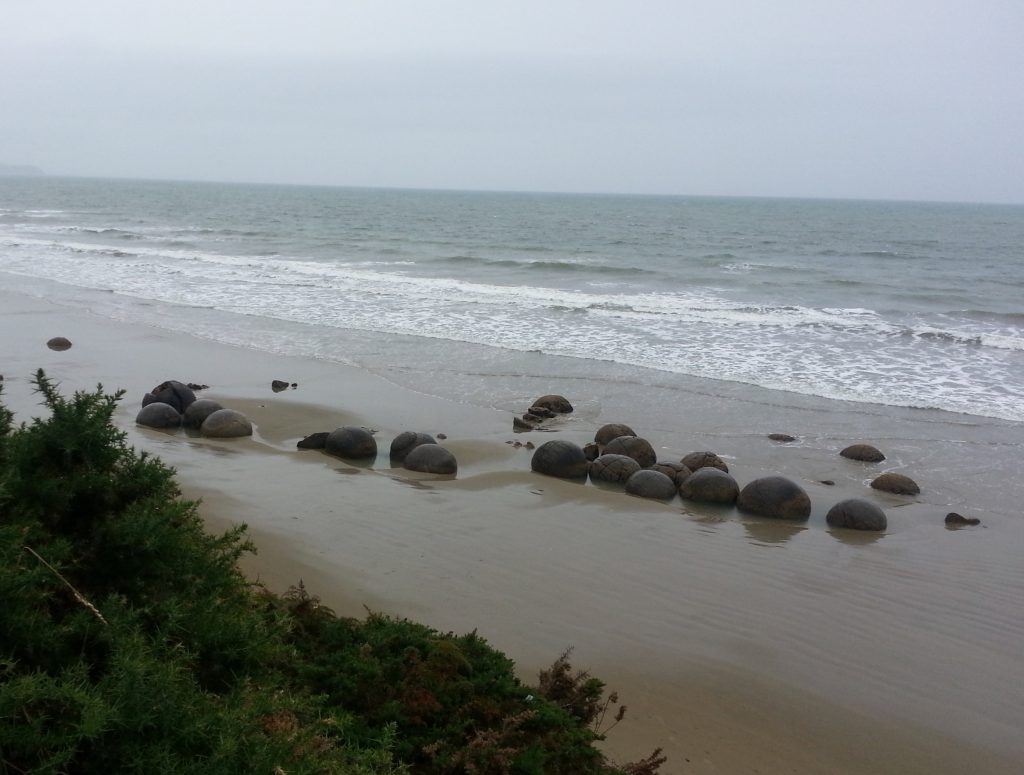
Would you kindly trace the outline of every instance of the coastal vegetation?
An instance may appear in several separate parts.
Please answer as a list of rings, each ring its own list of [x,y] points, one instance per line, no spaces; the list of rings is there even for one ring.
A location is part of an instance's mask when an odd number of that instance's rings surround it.
[[[442,633],[414,622],[372,614],[361,620],[337,616],[301,585],[280,596],[246,580],[236,564],[241,554],[254,550],[243,525],[217,536],[206,533],[195,503],[181,498],[171,469],[156,458],[130,448],[111,420],[121,393],[79,392],[66,399],[41,370],[34,380],[49,415],[18,426],[0,403],[0,772],[373,773],[580,773],[639,775],[656,772],[663,760],[658,751],[634,764],[614,766],[596,746],[625,710],[599,680],[572,668],[566,652],[529,687],[515,675],[513,662],[476,634]]]

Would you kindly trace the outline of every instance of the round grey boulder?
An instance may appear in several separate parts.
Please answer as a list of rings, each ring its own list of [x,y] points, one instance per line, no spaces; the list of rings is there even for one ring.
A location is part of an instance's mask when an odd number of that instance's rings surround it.
[[[873,463],[885,460],[885,455],[875,447],[868,444],[858,443],[844,448],[839,454],[843,457],[853,460]]]
[[[394,438],[390,446],[390,459],[394,462],[402,462],[413,449],[421,445],[428,444],[436,444],[435,438],[429,434],[418,432],[408,431],[404,431]]]
[[[626,482],[625,487],[626,493],[640,497],[664,501],[672,500],[676,493],[676,486],[671,477],[661,472],[650,469],[636,471]]]
[[[183,423],[186,427],[196,429],[200,428],[205,420],[214,412],[224,408],[220,403],[211,399],[198,399],[188,405],[183,414]]]
[[[582,479],[586,478],[590,464],[581,448],[577,445],[571,442],[563,440],[554,440],[543,443],[535,450],[531,460],[531,469],[539,473],[560,478],[575,479]]]
[[[887,519],[885,513],[876,504],[860,499],[848,499],[835,504],[828,512],[826,518],[827,524],[833,527],[869,531],[884,531],[887,526]]]
[[[896,473],[884,473],[871,482],[870,486],[874,489],[901,495],[916,495],[920,493],[920,488],[914,480],[904,475]]]
[[[594,439],[596,443],[602,446],[606,445],[613,440],[621,436],[634,436],[638,435],[627,425],[619,423],[606,424],[597,430]]]
[[[591,480],[595,482],[614,483],[622,483],[629,479],[633,474],[641,470],[641,466],[632,458],[625,455],[606,453],[596,458],[590,466],[589,473]]]
[[[211,413],[202,423],[200,427],[200,432],[204,437],[213,438],[234,438],[251,436],[253,432],[252,424],[245,415],[240,412],[230,409],[220,409]]]
[[[181,414],[171,405],[156,401],[143,407],[136,417],[136,423],[146,427],[163,429],[168,428],[176,428],[180,426],[182,421]]]
[[[422,443],[417,445],[408,452],[404,458],[403,465],[406,469],[419,472],[444,475],[456,475],[458,466],[456,458],[451,451],[435,443]]]
[[[660,461],[651,466],[651,469],[665,474],[671,478],[677,487],[691,475],[692,471],[684,464],[670,461]]]
[[[602,451],[606,454],[612,454],[625,455],[632,458],[638,462],[641,468],[648,468],[654,465],[657,460],[656,454],[651,444],[644,438],[633,436],[620,436],[607,443]]]
[[[353,426],[344,426],[330,433],[325,442],[325,452],[338,457],[350,459],[364,459],[376,457],[377,453],[377,446],[373,435],[365,428]]]
[[[172,406],[180,413],[184,413],[188,406],[196,400],[195,393],[186,385],[176,380],[168,380],[155,387],[143,397],[142,402],[143,406],[156,402],[166,403]]]
[[[695,472],[699,469],[707,467],[713,467],[728,473],[729,470],[727,465],[716,453],[709,451],[695,451],[682,458],[680,462]]]
[[[548,410],[555,414],[564,414],[573,412],[573,406],[564,396],[553,394],[540,397],[530,406],[537,406]]]
[[[685,499],[701,502],[730,504],[735,503],[739,494],[739,486],[735,479],[729,474],[715,467],[704,467],[695,471],[679,485],[680,496]]]
[[[47,347],[52,350],[59,351],[64,351],[72,347],[71,341],[64,337],[58,336],[59,337],[54,337],[47,341]]]
[[[746,485],[740,492],[736,504],[742,511],[769,518],[795,520],[804,520],[809,517],[811,510],[811,502],[807,493],[796,483],[782,476],[770,476],[754,480]]]

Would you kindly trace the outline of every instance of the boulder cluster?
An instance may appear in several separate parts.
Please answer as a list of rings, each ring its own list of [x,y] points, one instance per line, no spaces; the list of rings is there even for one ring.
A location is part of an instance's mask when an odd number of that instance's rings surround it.
[[[513,419],[513,430],[517,432],[525,432],[538,429],[548,421],[560,415],[568,414],[574,412],[574,407],[564,396],[553,394],[542,396],[534,401],[525,413]]]
[[[161,429],[175,429],[181,427],[194,431],[207,438],[231,438],[251,436],[253,432],[252,424],[241,412],[223,407],[220,403],[210,399],[198,399],[190,385],[174,380],[168,380],[158,385],[144,395],[140,412],[136,415],[136,423],[146,427]]]
[[[398,434],[391,442],[389,455],[392,466],[418,472],[446,476],[456,476],[458,468],[457,460],[452,452],[438,443],[436,438],[424,432],[405,431]],[[301,449],[320,449],[333,456],[350,461],[363,461],[375,459],[379,453],[373,430],[357,426],[344,426],[333,431],[314,433],[297,442],[297,447]]]
[[[555,477],[590,481],[597,485],[622,487],[628,494],[664,501],[672,500],[678,494],[683,500],[737,507],[741,512],[772,519],[803,521],[810,517],[812,505],[809,495],[799,484],[783,476],[767,476],[750,481],[742,487],[730,473],[728,465],[718,454],[706,450],[690,452],[678,461],[659,461],[652,445],[626,424],[612,423],[598,428],[593,441],[582,447],[567,440],[553,440],[540,445],[534,453],[531,463],[532,471]],[[876,505],[863,499],[849,499],[833,505],[825,519],[831,527],[882,532],[887,526],[886,514]],[[921,490],[908,476],[886,472],[870,483],[873,488],[899,494],[916,495]],[[880,451],[868,444],[855,444],[839,453],[851,460],[878,462],[886,458]],[[786,434],[773,434],[768,438],[785,443],[796,439]]]

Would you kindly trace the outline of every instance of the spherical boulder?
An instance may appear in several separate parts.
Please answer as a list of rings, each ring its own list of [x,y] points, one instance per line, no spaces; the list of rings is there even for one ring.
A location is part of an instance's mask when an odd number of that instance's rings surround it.
[[[233,438],[251,436],[253,432],[252,424],[245,415],[240,412],[229,409],[220,409],[211,413],[202,423],[200,427],[200,432],[204,437],[213,438]]]
[[[189,428],[199,429],[208,416],[214,412],[224,408],[220,403],[211,399],[197,399],[186,407],[183,416],[183,425]]]
[[[589,473],[591,480],[595,482],[616,483],[621,483],[626,481],[635,473],[641,470],[641,466],[632,458],[626,455],[606,453],[596,458],[590,466]]]
[[[563,440],[551,440],[537,447],[531,459],[531,469],[539,473],[560,478],[575,479],[582,479],[586,478],[590,464],[581,448],[577,445],[571,442]]]
[[[652,445],[644,438],[633,436],[620,436],[605,444],[603,454],[610,454],[625,455],[632,458],[638,462],[641,468],[648,468],[655,464],[657,457]]]
[[[704,467],[695,471],[679,485],[679,493],[682,498],[699,502],[731,504],[736,501],[739,493],[739,486],[735,479],[728,473],[714,467]]]
[[[59,351],[64,351],[70,348],[72,345],[71,341],[64,337],[60,336],[51,338],[47,342],[47,347],[52,350]]]
[[[914,480],[904,475],[896,473],[884,473],[871,482],[870,486],[875,489],[896,494],[909,495],[916,495],[920,493],[920,488]]]
[[[858,443],[849,446],[843,449],[839,454],[843,457],[853,460],[873,463],[885,460],[885,455],[875,447],[871,445],[862,443]]]
[[[741,490],[737,499],[737,506],[741,510],[755,515],[777,519],[804,520],[809,517],[811,510],[811,502],[807,493],[796,483],[782,476],[770,476],[753,480]]]
[[[424,444],[437,444],[434,437],[426,433],[410,431],[403,431],[395,437],[390,446],[390,459],[394,462],[401,462],[405,460],[407,455],[415,448]]]
[[[158,428],[176,428],[180,426],[182,421],[181,414],[171,405],[160,402],[156,402],[143,406],[136,418],[136,423],[145,427]]]
[[[654,464],[651,469],[665,474],[671,478],[677,487],[691,475],[692,471],[682,463],[670,461],[659,461]]]
[[[404,458],[403,465],[406,469],[419,472],[443,475],[456,475],[458,466],[456,458],[452,452],[444,447],[435,443],[422,443],[417,445],[409,451]]]
[[[700,468],[709,467],[713,467],[728,473],[729,470],[727,464],[716,453],[709,451],[695,451],[684,456],[680,462],[695,472]]]
[[[564,396],[553,394],[549,394],[541,397],[535,400],[531,406],[538,406],[548,410],[556,414],[564,414],[573,412],[573,406]]]
[[[638,470],[628,478],[625,484],[625,490],[629,495],[664,501],[672,500],[676,493],[676,486],[671,477],[661,472],[650,469]]]
[[[860,499],[848,499],[835,504],[828,512],[826,518],[827,524],[833,527],[869,531],[884,531],[887,526],[887,519],[885,513],[876,505],[868,501]]]
[[[188,406],[196,400],[195,393],[186,385],[176,380],[168,380],[155,387],[143,397],[142,402],[143,406],[156,402],[166,403],[174,407],[179,413],[183,413]]]
[[[377,457],[377,444],[372,434],[365,428],[353,426],[344,426],[330,433],[326,439],[324,448],[327,453],[338,457],[350,459],[364,459]]]
[[[607,445],[610,441],[621,436],[636,436],[637,434],[627,425],[619,423],[606,424],[599,428],[595,434],[594,441],[601,446]]]

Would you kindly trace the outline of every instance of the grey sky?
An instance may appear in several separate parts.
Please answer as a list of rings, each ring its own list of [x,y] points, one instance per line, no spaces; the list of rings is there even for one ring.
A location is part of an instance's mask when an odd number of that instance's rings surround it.
[[[51,173],[350,185],[742,195],[855,197],[1024,202],[1024,4],[1023,0],[749,1],[547,0],[497,4],[456,0],[315,0],[269,1],[3,0],[0,9],[0,162],[36,164]]]

